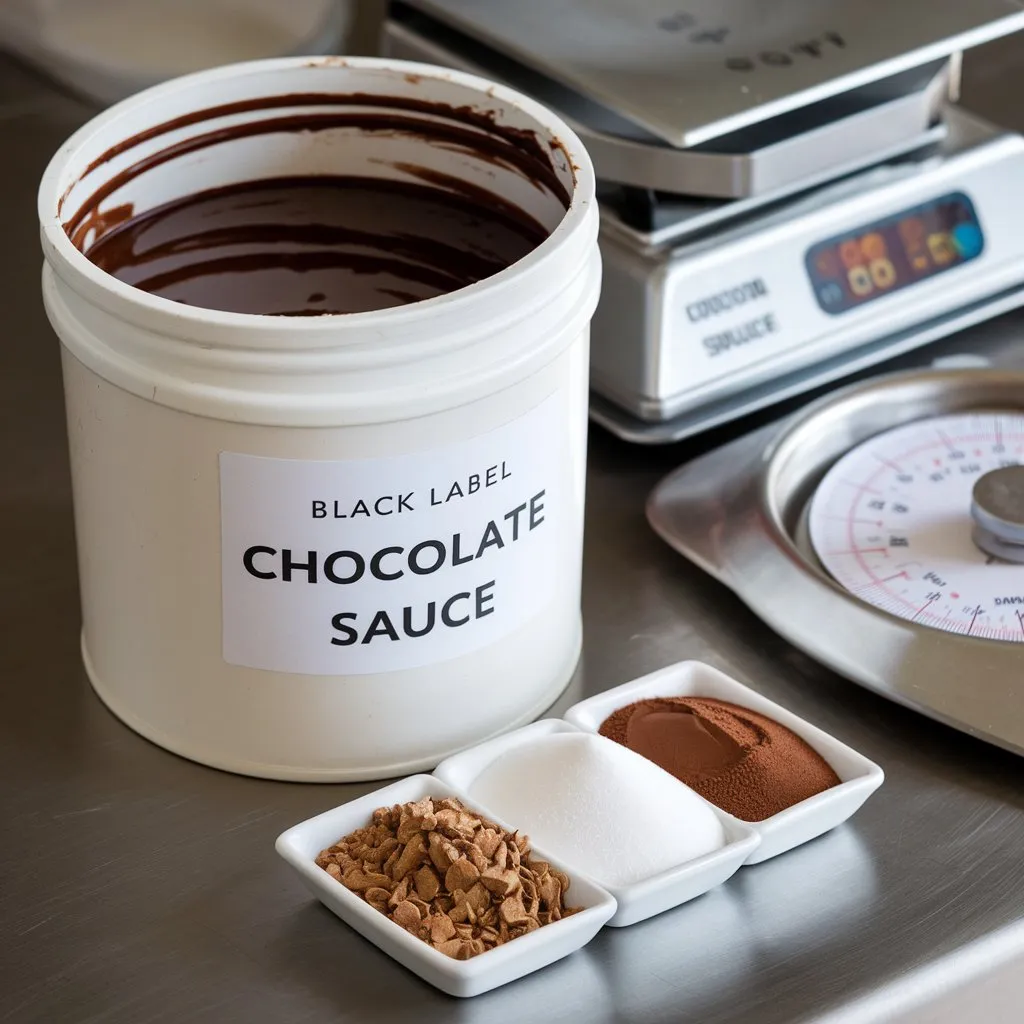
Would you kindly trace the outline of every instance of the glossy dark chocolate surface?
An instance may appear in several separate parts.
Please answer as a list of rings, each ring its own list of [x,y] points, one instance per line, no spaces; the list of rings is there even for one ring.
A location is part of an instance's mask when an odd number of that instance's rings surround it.
[[[486,205],[475,196],[416,183],[322,176],[260,180],[202,192],[132,217],[106,233],[85,252],[95,264],[131,286],[189,305],[240,313],[302,315],[359,312],[387,308],[451,292],[501,271],[535,248],[547,234],[531,217]]]

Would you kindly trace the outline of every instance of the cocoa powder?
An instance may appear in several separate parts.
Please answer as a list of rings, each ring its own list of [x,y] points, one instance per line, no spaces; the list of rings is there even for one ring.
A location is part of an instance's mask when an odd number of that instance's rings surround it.
[[[470,811],[454,798],[427,799],[375,810],[370,824],[343,838],[317,855],[316,864],[397,924],[454,959],[465,960],[577,911],[565,906],[564,895],[569,886],[568,876],[531,855],[528,837],[507,830]]]
[[[841,782],[832,767],[802,739],[782,724],[755,711],[713,698],[695,697],[645,699],[618,709],[602,723],[599,733],[647,757],[728,813],[746,821],[760,821]]]

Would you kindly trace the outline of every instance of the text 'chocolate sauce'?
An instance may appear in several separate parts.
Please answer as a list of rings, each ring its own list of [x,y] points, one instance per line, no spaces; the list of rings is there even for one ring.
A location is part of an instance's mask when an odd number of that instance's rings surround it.
[[[548,236],[542,225],[519,211],[485,202],[470,192],[455,192],[422,184],[354,177],[312,176],[258,180],[195,193],[132,217],[106,233],[85,251],[95,265],[126,283],[162,297],[194,306],[239,313],[298,315],[362,312],[396,306],[451,292],[501,271],[537,247]]]

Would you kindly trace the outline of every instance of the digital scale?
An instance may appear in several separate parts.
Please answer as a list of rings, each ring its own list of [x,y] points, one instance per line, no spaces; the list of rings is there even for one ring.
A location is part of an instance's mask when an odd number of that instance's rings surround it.
[[[1008,0],[772,0],[691,0],[683,4],[661,0],[409,0],[391,5],[383,45],[394,56],[462,68],[517,87],[555,109],[578,132],[596,163],[601,206],[602,296],[592,327],[592,417],[622,438],[643,443],[671,442],[853,373],[1024,303],[1024,141],[957,108],[960,54],[965,49],[1024,27],[1024,11]]]

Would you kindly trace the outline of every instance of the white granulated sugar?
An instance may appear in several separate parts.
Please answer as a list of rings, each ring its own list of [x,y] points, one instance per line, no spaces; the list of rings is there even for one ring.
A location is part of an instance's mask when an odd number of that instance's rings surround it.
[[[698,796],[654,764],[615,743],[594,735],[564,733],[542,736],[497,758],[480,773],[469,790],[474,803],[530,836],[536,846],[600,882],[612,886],[636,883],[722,847],[727,842],[720,820]]]

